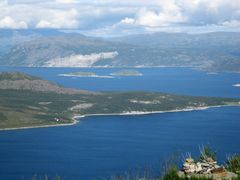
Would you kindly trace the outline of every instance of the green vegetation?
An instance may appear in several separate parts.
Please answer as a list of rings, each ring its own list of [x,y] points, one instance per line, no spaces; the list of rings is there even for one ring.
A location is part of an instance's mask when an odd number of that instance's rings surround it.
[[[216,152],[212,150],[209,146],[204,146],[201,151],[201,155],[200,155],[199,159],[202,160],[209,158],[213,159],[215,162],[217,160],[216,153]]]
[[[228,170],[233,172],[237,174],[238,174],[240,180],[240,155],[235,155],[231,156],[228,160],[227,159],[226,166]]]
[[[7,118],[4,114],[0,112],[0,120],[2,121],[7,120]]]
[[[71,116],[67,111],[67,107],[73,105],[59,94],[51,93],[42,93],[23,90],[0,90],[0,107],[1,117],[6,117],[5,121],[0,118],[0,128],[7,128],[28,127],[42,125],[52,125],[62,123],[68,123],[72,122]],[[39,102],[46,102],[50,100],[54,103],[46,105],[40,105]],[[57,118],[62,121],[58,122],[53,118]]]
[[[67,89],[50,83],[41,79],[37,80],[37,85],[34,77],[20,73],[18,78],[22,78],[34,79],[26,81],[31,88],[26,88],[21,82],[20,84],[17,76],[13,81],[10,75],[8,80],[5,76],[4,79],[4,87],[1,87],[1,79],[0,82],[0,129],[7,128],[13,128],[64,124],[72,123],[75,115],[109,114],[130,113],[159,112],[157,111],[180,111],[184,109],[188,110],[211,106],[226,105],[238,105],[238,99],[220,98],[198,97],[185,96],[162,93],[138,92],[109,92],[93,93],[86,91]],[[44,92],[42,87],[38,84],[43,84],[45,87]],[[38,88],[34,88],[35,86],[39,86]],[[9,84],[8,88],[5,87]]]

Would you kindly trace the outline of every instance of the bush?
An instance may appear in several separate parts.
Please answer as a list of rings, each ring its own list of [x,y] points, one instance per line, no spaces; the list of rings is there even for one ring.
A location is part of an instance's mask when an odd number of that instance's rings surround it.
[[[170,168],[168,172],[167,171],[163,178],[163,180],[178,180],[182,179],[178,176],[178,172],[176,167],[171,167],[173,168]]]
[[[226,167],[228,170],[237,174],[240,176],[240,155],[234,155],[229,158],[228,159],[226,163]]]
[[[217,160],[216,156],[216,152],[211,149],[210,147],[206,146],[205,146],[201,149],[203,150],[200,150],[201,155],[200,156],[200,160],[206,160],[208,158],[212,158],[215,162]]]

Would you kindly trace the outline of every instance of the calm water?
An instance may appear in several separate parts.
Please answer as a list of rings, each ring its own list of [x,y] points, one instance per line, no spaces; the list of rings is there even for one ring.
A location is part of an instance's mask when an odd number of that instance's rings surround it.
[[[146,167],[150,167],[156,174],[162,162],[178,152],[181,155],[187,152],[192,152],[193,156],[198,154],[199,146],[204,145],[209,145],[217,151],[220,162],[223,162],[227,155],[235,153],[240,153],[240,107],[225,107],[223,108],[214,108],[202,111],[156,114],[140,116],[113,116],[89,117],[82,119],[80,123],[75,126],[11,131],[0,131],[0,179],[18,179],[31,177],[35,174],[42,175],[47,174],[51,176],[58,174],[69,179],[89,179],[93,177],[100,179],[118,174],[122,174],[127,171]],[[127,77],[110,79],[90,78],[78,78],[60,77],[56,74],[79,71],[91,71],[96,72],[100,75],[106,75],[120,69],[78,69],[62,68],[58,69],[44,68],[0,68],[0,71],[20,71],[39,76],[66,86],[97,91],[116,90],[139,90],[156,91],[203,96],[240,97],[240,88],[232,87],[233,84],[240,83],[240,74],[228,73],[214,74],[183,68],[164,68],[138,69],[145,75],[142,77]]]

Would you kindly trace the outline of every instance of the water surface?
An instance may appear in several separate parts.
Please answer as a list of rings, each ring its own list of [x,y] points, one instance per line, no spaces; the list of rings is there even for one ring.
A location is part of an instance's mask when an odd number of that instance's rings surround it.
[[[19,179],[32,177],[34,174],[55,176],[57,174],[68,179],[90,179],[93,177],[100,179],[108,177],[112,175],[121,174],[127,171],[150,166],[157,175],[160,163],[177,153],[182,155],[187,152],[191,152],[193,156],[197,155],[199,150],[199,146],[205,145],[209,145],[216,150],[221,164],[226,156],[235,153],[240,153],[240,144],[238,139],[240,136],[240,107],[223,107],[197,111],[146,115],[138,116],[108,116],[88,117],[81,119],[80,123],[74,126],[8,131],[0,131],[0,179]],[[82,88],[95,91],[118,90],[141,90],[154,91],[203,96],[239,97],[240,93],[240,88],[232,87],[232,85],[240,82],[240,74],[230,73],[225,73],[210,75],[205,72],[182,68],[166,68],[138,69],[145,75],[141,77],[126,77],[110,79],[88,78],[73,78],[56,76],[61,73],[80,71],[93,71],[101,75],[106,75],[120,69],[111,69],[39,68],[0,68],[0,71],[20,71],[36,75],[68,87]]]

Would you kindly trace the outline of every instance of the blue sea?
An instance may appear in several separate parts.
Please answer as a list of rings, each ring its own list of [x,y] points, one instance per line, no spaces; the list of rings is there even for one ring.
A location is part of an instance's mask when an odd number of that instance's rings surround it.
[[[235,153],[240,153],[240,107],[223,107],[197,111],[131,116],[101,116],[82,118],[78,124],[73,126],[6,131],[0,131],[0,179],[6,180],[11,179],[31,179],[35,176],[40,177],[47,175],[51,177],[58,175],[67,179],[98,179],[107,179],[115,175],[123,175],[134,172],[140,172],[147,168],[152,174],[157,175],[165,162],[176,157],[181,161],[188,151],[194,157],[198,156],[200,146],[207,145],[216,151],[219,163],[223,164],[227,157]],[[141,68],[137,69],[144,76],[132,77],[98,78],[83,77],[79,78],[58,76],[58,74],[81,71],[92,72],[105,76],[122,69],[115,68],[26,68],[0,67],[0,71],[20,71],[43,78],[67,87],[79,88],[94,91],[150,91],[199,96],[207,96],[240,98],[240,88],[231,86],[240,82],[240,73],[218,73],[214,74],[188,68]]]

